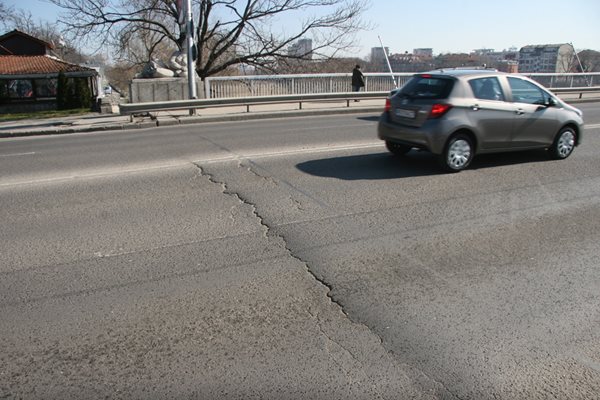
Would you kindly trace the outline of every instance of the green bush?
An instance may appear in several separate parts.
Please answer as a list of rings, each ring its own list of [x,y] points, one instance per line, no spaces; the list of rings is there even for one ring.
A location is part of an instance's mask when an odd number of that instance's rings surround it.
[[[91,92],[87,82],[87,78],[75,78],[74,93],[74,108],[91,108],[92,103],[91,98]]]
[[[91,91],[86,78],[67,78],[63,72],[61,71],[58,76],[57,91],[57,107],[59,110],[76,109],[84,108],[86,109],[90,109],[92,105]]]
[[[58,75],[57,88],[57,96],[56,94],[57,108],[59,110],[65,110],[70,108],[70,104],[69,99],[71,97],[70,93],[71,91],[71,86],[69,80],[61,70]]]

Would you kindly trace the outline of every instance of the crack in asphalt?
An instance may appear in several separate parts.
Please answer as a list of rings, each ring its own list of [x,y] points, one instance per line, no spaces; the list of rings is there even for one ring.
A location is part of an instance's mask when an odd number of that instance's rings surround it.
[[[332,286],[314,272],[306,261],[295,255],[292,250],[288,245],[286,238],[282,234],[274,232],[274,229],[267,224],[264,217],[258,212],[256,205],[249,200],[243,197],[240,193],[230,190],[226,183],[216,180],[214,176],[203,169],[201,165],[194,163],[194,164],[199,170],[202,176],[206,177],[210,182],[221,187],[224,194],[237,198],[239,202],[250,207],[253,215],[257,218],[264,231],[264,236],[267,237],[271,236],[280,239],[283,243],[285,249],[291,257],[303,264],[306,268],[307,272],[318,282],[322,285],[326,287],[328,291],[327,295],[330,300],[339,307],[341,311],[346,317],[351,319],[345,311],[343,305],[331,296]],[[381,342],[381,337],[377,336]],[[361,324],[362,325],[368,328],[368,326]]]
[[[354,320],[346,311],[343,304],[332,295],[333,286],[311,269],[310,264],[295,254],[289,246],[285,236],[277,232],[265,222],[265,218],[258,212],[256,204],[246,198],[240,193],[230,190],[226,183],[217,180],[213,175],[209,173],[199,164],[193,163],[199,170],[201,175],[206,178],[212,183],[221,187],[224,194],[234,197],[241,203],[250,207],[254,216],[259,220],[259,223],[263,229],[265,237],[270,237],[277,238],[281,240],[285,249],[289,256],[304,265],[306,271],[314,280],[327,289],[326,295],[330,302],[336,306],[344,316],[352,323],[363,327],[369,332],[376,337],[380,345],[386,353],[390,354],[397,365],[406,367],[412,374],[416,373],[424,377],[427,382],[422,382],[418,377],[416,383],[419,383],[424,388],[433,386],[445,393],[440,398],[448,398],[462,400],[461,397],[453,393],[445,384],[430,376],[420,369],[398,361],[393,352],[385,347],[383,337],[373,330],[367,325],[361,322]],[[355,361],[360,362],[356,356],[346,348],[336,341],[323,331],[319,321],[317,321],[318,327],[322,334],[329,340],[335,343],[347,352]],[[245,168],[241,163],[237,167]],[[248,171],[252,172],[251,167],[247,167]],[[311,316],[315,317],[312,313],[308,312]]]

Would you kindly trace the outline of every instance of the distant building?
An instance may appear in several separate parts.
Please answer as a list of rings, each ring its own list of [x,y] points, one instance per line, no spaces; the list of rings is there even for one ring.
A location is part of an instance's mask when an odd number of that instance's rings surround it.
[[[386,55],[390,55],[389,47],[375,47],[371,48],[371,63],[374,64],[386,63]]]
[[[496,64],[496,68],[500,71],[510,73],[518,73],[519,71],[519,66],[517,61],[513,60],[501,60]]]
[[[292,44],[288,50],[288,55],[296,57],[299,57],[307,59],[312,59],[312,39],[299,39],[296,43]]]
[[[495,68],[503,72],[514,73],[518,72],[518,49],[512,48],[508,50],[496,51],[493,49],[484,48],[480,49],[476,49],[471,52],[470,57],[481,65],[485,65],[490,68]]]
[[[0,113],[9,112],[26,112],[56,109],[56,103],[57,83],[59,72],[63,72],[67,78],[76,79],[85,79],[95,99],[98,92],[98,72],[94,69],[66,62],[52,56],[53,45],[22,32],[15,30],[0,36]]]
[[[413,54],[415,57],[422,58],[432,58],[433,56],[433,49],[431,48],[418,48],[413,50]]]
[[[494,49],[484,48],[480,49],[476,49],[471,53],[479,56],[487,56],[496,53]]]
[[[574,47],[570,44],[554,44],[550,45],[530,45],[522,47],[519,52],[519,73],[564,73],[571,72],[574,66],[575,54]]]

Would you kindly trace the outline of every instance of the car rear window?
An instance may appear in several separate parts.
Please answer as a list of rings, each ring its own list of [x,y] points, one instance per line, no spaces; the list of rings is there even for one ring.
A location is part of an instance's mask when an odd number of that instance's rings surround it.
[[[446,78],[435,77],[424,75],[415,76],[403,86],[398,95],[415,99],[444,99],[448,97],[454,85],[454,80]]]

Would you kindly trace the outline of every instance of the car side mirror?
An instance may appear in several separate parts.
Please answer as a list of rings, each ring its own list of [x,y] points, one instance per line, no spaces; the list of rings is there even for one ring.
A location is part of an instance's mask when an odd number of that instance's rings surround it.
[[[551,107],[555,107],[558,104],[554,98],[550,97],[549,97],[544,100],[543,104],[540,103],[542,102],[533,103],[535,104],[539,104],[539,105],[536,111],[540,111]]]

